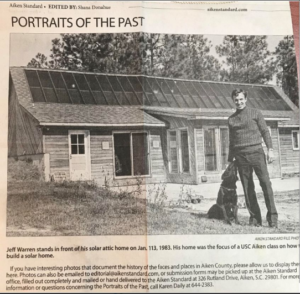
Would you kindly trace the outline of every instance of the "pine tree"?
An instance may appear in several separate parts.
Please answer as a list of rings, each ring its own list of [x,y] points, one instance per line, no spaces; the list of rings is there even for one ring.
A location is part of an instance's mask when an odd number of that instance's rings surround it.
[[[276,58],[275,65],[276,63],[276,79],[277,85],[281,87],[287,96],[292,100],[295,105],[299,106],[299,96],[297,70],[297,66],[296,57],[295,53],[294,40],[292,36],[285,36],[283,40],[281,40],[275,49],[274,54]]]
[[[62,34],[60,39],[57,38],[52,41],[51,53],[48,61],[46,57],[40,53],[29,62],[28,66],[35,67],[48,67],[54,69],[60,69],[109,73],[136,74],[141,74],[170,77],[209,80],[218,80],[219,77],[220,65],[217,59],[209,54],[212,45],[201,35],[170,35],[146,33],[126,33],[124,34]]]
[[[221,72],[221,80],[224,81],[259,84],[264,84],[272,79],[274,68],[266,39],[266,36],[235,36],[229,35],[224,37],[223,43],[215,48],[220,57],[225,57],[224,66]]]

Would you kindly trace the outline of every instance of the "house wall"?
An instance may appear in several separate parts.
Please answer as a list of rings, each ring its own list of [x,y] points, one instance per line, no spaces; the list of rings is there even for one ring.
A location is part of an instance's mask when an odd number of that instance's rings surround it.
[[[164,163],[166,171],[167,177],[167,181],[171,183],[188,184],[197,184],[196,161],[195,143],[194,128],[193,122],[186,120],[188,119],[163,116],[158,116],[159,119],[166,122],[168,128],[163,131],[162,139]],[[167,140],[168,136],[168,130],[177,130],[180,129],[187,129],[188,134],[189,150],[189,155],[190,173],[170,173],[169,168],[169,163],[168,144]]]
[[[278,133],[278,129],[277,124],[273,123],[274,124],[269,124],[267,125],[271,127],[271,132],[272,144],[273,146],[275,159],[273,163],[272,161],[272,164],[268,164],[268,171],[271,179],[272,178],[280,178],[281,176],[281,164],[279,140]],[[266,156],[267,154],[267,148],[265,145],[263,148],[265,152]]]
[[[166,130],[149,130],[150,160],[151,176],[143,178],[143,183],[153,183],[166,182],[191,184],[202,183],[202,176],[206,177],[208,182],[220,182],[221,172],[205,172],[205,168],[203,128],[196,124],[195,127],[189,122],[169,120],[170,128],[183,128],[187,123],[189,136],[190,166],[191,173],[187,174],[169,174],[168,169],[167,134]],[[136,178],[129,177],[120,179],[114,177],[113,146],[113,139],[111,131],[90,130],[91,164],[91,179],[97,181],[100,185],[104,185],[105,179],[110,186],[132,185],[136,183]],[[70,180],[69,159],[68,130],[64,129],[52,128],[44,131],[44,152],[49,154],[50,176],[56,178]],[[299,151],[294,151],[292,147],[292,140],[291,129],[280,129],[280,134],[281,156],[279,156],[278,133],[277,127],[273,125],[271,129],[272,135],[273,146],[276,159],[272,164],[268,165],[270,176],[272,178],[280,177],[280,159],[281,161],[283,176],[299,172]],[[109,150],[102,150],[102,142],[109,142]]]
[[[42,131],[39,127],[38,121],[35,119],[20,106],[17,99],[17,96],[14,85],[10,82],[9,104],[8,127],[8,156],[12,156],[29,155],[39,154],[43,153],[42,135]]]
[[[70,180],[69,157],[68,129],[50,128],[48,129],[44,129],[44,145],[45,153],[49,153],[50,169],[50,176],[54,180],[59,179],[66,180]]]
[[[149,138],[149,144],[150,152],[149,156],[150,166],[150,176],[134,177],[129,177],[119,178],[114,176],[114,165],[113,136],[112,132],[91,131],[91,136],[90,140],[91,144],[91,156],[92,178],[94,180],[101,185],[117,186],[132,185],[136,185],[137,180],[141,180],[143,184],[166,182],[166,176],[163,158],[162,150],[161,137],[162,135],[160,130],[148,130]],[[102,142],[109,142],[109,150],[102,150]],[[154,141],[158,142],[158,147],[154,147]]]
[[[293,150],[292,141],[292,130],[299,130],[299,128],[279,128],[280,145],[281,151],[281,167],[282,177],[287,177],[295,175],[299,175],[299,150]]]
[[[218,128],[223,127],[227,127],[227,121],[220,120],[220,121],[205,120],[201,121],[200,120],[194,122],[194,134],[196,142],[196,146],[195,148],[196,152],[197,164],[197,180],[199,184],[204,183],[208,183],[219,182],[221,181],[221,177],[222,171],[205,171],[205,158],[204,135],[204,128],[209,126]]]
[[[147,182],[165,182],[166,180],[166,176],[167,170],[164,163],[163,153],[162,138],[162,134],[163,134],[162,130],[151,130],[150,133],[150,154],[151,170],[152,178],[154,179],[147,179]]]
[[[114,167],[113,134],[112,130],[108,130],[90,129],[90,149],[91,171],[91,179],[96,181],[100,185],[116,186],[133,185],[137,183],[137,177],[116,178],[114,175]],[[44,140],[45,152],[49,153],[50,161],[50,174],[53,179],[59,178],[60,179],[70,180],[69,155],[68,128],[49,128],[44,130]],[[150,168],[151,176],[141,177],[143,183],[157,183],[166,181],[166,177],[162,151],[161,137],[162,135],[160,130],[149,130],[150,162]],[[103,149],[103,144],[104,142],[108,143],[109,149]],[[154,147],[154,141],[158,142],[158,147]]]
[[[197,169],[197,175],[199,184],[205,181],[210,182],[221,182],[221,177],[222,171],[205,171],[205,165],[204,142],[204,126],[210,126],[223,127],[227,126],[227,122],[223,121],[206,121],[200,122],[195,122],[195,129],[196,147]],[[272,164],[268,164],[268,170],[271,178],[278,178],[281,176],[280,169],[280,157],[279,155],[280,151],[280,147],[278,141],[278,129],[276,123],[268,122],[268,126],[271,127],[271,135],[274,153],[276,160]],[[267,154],[267,149],[264,145],[265,154]],[[256,178],[255,174],[253,178]]]
[[[90,133],[90,141],[91,151],[90,149],[91,157],[91,172],[92,180],[98,181],[99,185],[104,185],[105,180],[111,182],[113,178],[114,169],[113,164],[113,152],[112,133],[98,130],[92,130]],[[103,150],[102,145],[104,142],[108,142],[109,146],[109,149]]]
[[[202,182],[201,177],[205,175],[205,164],[204,145],[204,133],[203,128],[198,127],[193,131],[195,132],[196,148],[197,168],[197,177],[198,183],[201,183]]]

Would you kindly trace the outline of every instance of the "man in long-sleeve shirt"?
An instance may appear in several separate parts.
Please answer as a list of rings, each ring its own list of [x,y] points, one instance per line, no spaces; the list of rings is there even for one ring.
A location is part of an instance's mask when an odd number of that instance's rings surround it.
[[[267,159],[270,164],[274,159],[271,136],[265,121],[260,111],[246,106],[247,100],[247,93],[241,89],[237,89],[232,92],[232,98],[236,106],[236,112],[228,118],[229,134],[229,152],[228,161],[231,162],[235,159],[237,164],[244,191],[247,207],[250,213],[250,225],[262,226],[262,219],[260,209],[257,200],[253,178],[253,169],[258,177],[264,196],[267,209],[267,220],[270,227],[277,227],[278,216],[274,200],[273,192],[267,168],[266,159],[262,146],[262,137],[268,149]]]

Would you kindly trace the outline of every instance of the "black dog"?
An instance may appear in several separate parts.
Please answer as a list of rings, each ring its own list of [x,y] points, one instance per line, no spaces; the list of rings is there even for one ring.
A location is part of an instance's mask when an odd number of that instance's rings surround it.
[[[237,168],[234,162],[232,164],[231,162],[222,175],[222,182],[219,190],[217,199],[217,203],[210,208],[208,212],[208,218],[212,218],[216,219],[225,220],[225,222],[231,225],[231,220],[234,219],[236,224],[239,224],[238,217],[238,211],[236,187],[236,183],[238,179],[237,174]]]

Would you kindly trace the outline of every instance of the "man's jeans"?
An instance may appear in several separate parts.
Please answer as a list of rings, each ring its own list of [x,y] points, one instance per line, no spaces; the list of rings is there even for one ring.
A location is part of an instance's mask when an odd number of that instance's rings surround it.
[[[250,213],[250,223],[255,219],[260,226],[262,223],[262,219],[260,209],[257,200],[253,178],[253,170],[254,170],[259,180],[261,188],[262,188],[267,209],[267,215],[266,217],[269,225],[277,225],[278,216],[274,200],[274,197],[266,162],[266,157],[262,148],[258,150],[250,153],[239,153],[235,154],[235,158],[237,163],[238,168],[240,177],[244,191],[246,203],[248,209]]]

